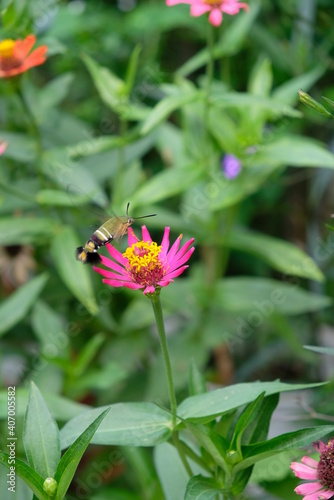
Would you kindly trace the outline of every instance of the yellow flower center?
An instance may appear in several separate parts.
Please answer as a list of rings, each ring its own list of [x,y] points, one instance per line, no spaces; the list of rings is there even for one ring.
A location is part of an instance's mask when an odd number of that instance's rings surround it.
[[[134,281],[145,286],[152,285],[156,285],[159,280],[164,276],[165,272],[164,268],[159,259],[159,255],[161,251],[161,246],[158,246],[156,242],[149,242],[139,241],[126,249],[123,255],[128,261],[129,265],[128,268]]]
[[[222,5],[223,1],[224,0],[203,0],[203,4],[204,3],[213,7],[220,7]]]
[[[15,41],[11,39],[6,39],[1,42],[0,43],[0,57],[8,59],[13,57],[14,48],[15,44]]]

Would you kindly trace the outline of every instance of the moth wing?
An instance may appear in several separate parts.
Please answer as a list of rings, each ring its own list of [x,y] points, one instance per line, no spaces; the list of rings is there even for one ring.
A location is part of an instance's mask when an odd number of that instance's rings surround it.
[[[73,184],[69,184],[67,187],[67,192],[73,207],[73,214],[78,218],[84,221],[85,227],[95,228],[95,229],[111,217],[112,213],[109,213],[107,197],[102,198],[98,192],[96,197],[93,192],[94,198],[91,198],[88,194],[84,192],[77,186]]]

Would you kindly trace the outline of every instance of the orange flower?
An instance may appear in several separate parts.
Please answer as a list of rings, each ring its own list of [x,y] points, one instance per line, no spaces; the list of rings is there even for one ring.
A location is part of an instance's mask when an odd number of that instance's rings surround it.
[[[18,40],[6,39],[0,42],[0,78],[6,78],[15,76],[26,71],[32,67],[40,65],[44,63],[46,59],[47,46],[43,45],[34,50],[30,53],[36,41],[36,37],[30,33],[24,40]]]

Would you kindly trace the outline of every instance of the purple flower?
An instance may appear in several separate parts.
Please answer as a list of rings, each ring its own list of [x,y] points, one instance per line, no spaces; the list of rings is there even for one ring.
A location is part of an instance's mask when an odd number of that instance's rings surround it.
[[[235,178],[240,174],[241,170],[241,163],[239,159],[235,156],[231,154],[226,154],[223,158],[222,163],[222,167],[224,175],[226,179],[233,179]]]

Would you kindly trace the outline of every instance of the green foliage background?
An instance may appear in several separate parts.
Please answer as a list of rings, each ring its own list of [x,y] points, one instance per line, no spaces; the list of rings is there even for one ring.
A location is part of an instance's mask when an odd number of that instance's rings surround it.
[[[216,30],[214,80],[211,87],[210,112],[205,113],[208,19],[189,17],[189,6],[166,7],[163,1],[104,1],[4,0],[0,2],[2,19],[0,38],[22,38],[33,31],[49,48],[47,63],[17,78],[0,80],[0,138],[10,144],[0,161],[0,261],[1,277],[0,335],[1,385],[19,387],[18,426],[25,411],[28,380],[34,380],[43,393],[55,418],[62,424],[81,412],[84,405],[98,406],[127,401],[153,401],[166,405],[165,379],[150,303],[139,293],[108,288],[92,270],[75,262],[74,249],[85,242],[99,224],[99,212],[123,214],[128,200],[133,217],[153,212],[159,215],[146,221],[153,238],[160,243],[164,227],[170,225],[173,239],[183,232],[185,241],[194,236],[196,249],[187,273],[161,292],[176,385],[180,399],[188,394],[188,375],[192,359],[211,383],[225,384],[255,380],[318,381],[323,377],[319,355],[301,348],[304,344],[322,345],[325,324],[332,339],[333,238],[325,226],[333,209],[332,196],[333,184],[332,123],[298,103],[298,90],[302,88],[318,100],[323,95],[333,99],[332,71],[334,43],[332,34],[333,4],[329,1],[250,1],[250,12],[233,17],[225,16],[222,26]],[[115,449],[115,457],[98,487],[90,488],[87,498],[163,498],[150,451]],[[288,469],[291,457],[282,458],[283,472],[264,481],[259,472],[253,477],[278,498],[295,499]],[[87,475],[112,452],[96,448],[81,467],[71,493],[74,498]],[[243,167],[240,176],[230,181],[223,177],[221,162],[224,153],[239,156]],[[324,398],[314,402],[320,412],[329,414],[334,409]],[[0,417],[6,419],[6,389],[0,399]],[[20,483],[19,499],[32,498]],[[6,491],[6,479],[0,470],[0,491]]]

